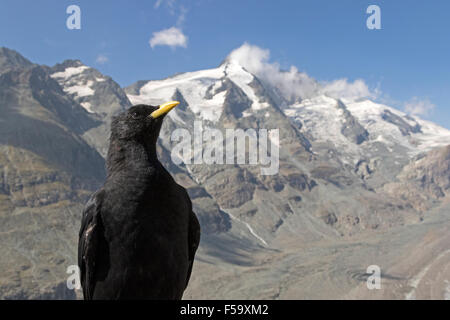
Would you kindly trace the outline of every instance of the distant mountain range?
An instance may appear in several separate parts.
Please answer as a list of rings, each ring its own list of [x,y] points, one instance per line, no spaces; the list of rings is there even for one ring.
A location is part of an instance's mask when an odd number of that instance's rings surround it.
[[[79,293],[66,289],[66,267],[76,263],[76,249],[80,216],[83,205],[90,193],[100,186],[105,177],[104,158],[108,148],[109,128],[112,117],[132,105],[141,103],[157,105],[170,99],[182,102],[165,120],[158,146],[161,161],[179,183],[187,188],[202,226],[203,237],[187,298],[272,298],[339,297],[357,288],[357,275],[347,270],[346,263],[351,260],[355,269],[362,269],[370,252],[368,238],[376,239],[399,228],[412,228],[448,211],[450,188],[450,131],[437,125],[368,99],[338,99],[322,94],[294,101],[287,99],[273,86],[249,72],[237,62],[228,57],[218,68],[180,74],[163,80],[139,81],[123,89],[111,78],[77,60],[69,60],[51,67],[32,63],[13,50],[0,48],[0,260],[0,298],[16,299],[21,298],[76,298]],[[171,135],[174,129],[185,128],[192,133],[194,121],[201,121],[203,126],[224,131],[228,128],[279,129],[279,174],[261,176],[260,165],[239,164],[219,165],[195,164],[175,164],[171,159],[171,151],[174,146]],[[366,246],[364,258],[335,262],[333,245],[346,242],[345,251],[363,239]],[[351,279],[324,292],[322,281],[334,282],[333,267],[337,262],[343,274],[335,276]],[[320,274],[310,271],[324,266]],[[382,261],[394,261],[384,255]]]

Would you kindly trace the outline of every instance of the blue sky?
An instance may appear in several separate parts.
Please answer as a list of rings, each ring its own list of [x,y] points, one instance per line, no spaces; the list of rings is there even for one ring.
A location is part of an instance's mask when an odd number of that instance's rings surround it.
[[[450,9],[450,0],[423,1],[364,1],[352,0],[270,1],[258,0],[236,1],[196,0],[192,1],[170,0],[153,1],[133,0],[104,1],[26,0],[0,0],[0,45],[15,49],[34,62],[51,65],[70,58],[78,59],[112,77],[124,87],[140,79],[160,79],[175,73],[215,67],[234,49],[239,47],[245,42],[270,51],[270,60],[287,69],[292,65],[321,81],[330,81],[346,77],[350,81],[362,78],[371,89],[378,88],[381,93],[378,99],[402,110],[407,102],[430,109],[429,113],[421,116],[450,129]],[[186,37],[184,45],[173,47],[161,45],[150,46],[149,42],[154,33],[174,27]],[[81,8],[81,30],[69,30],[66,26],[66,8],[74,3]],[[366,26],[367,6],[377,4],[381,10],[381,30],[369,30]]]

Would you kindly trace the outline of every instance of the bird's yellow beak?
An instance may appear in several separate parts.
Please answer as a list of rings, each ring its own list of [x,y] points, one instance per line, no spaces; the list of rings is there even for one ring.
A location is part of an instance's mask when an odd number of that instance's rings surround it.
[[[161,116],[166,114],[178,105],[181,102],[175,101],[170,101],[159,106],[159,108],[150,114],[151,117],[155,119]]]

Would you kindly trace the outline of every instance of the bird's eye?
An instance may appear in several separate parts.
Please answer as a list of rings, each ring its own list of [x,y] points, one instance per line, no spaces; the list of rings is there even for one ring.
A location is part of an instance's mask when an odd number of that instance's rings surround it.
[[[133,119],[138,119],[139,117],[139,113],[135,112],[134,111],[131,115]]]

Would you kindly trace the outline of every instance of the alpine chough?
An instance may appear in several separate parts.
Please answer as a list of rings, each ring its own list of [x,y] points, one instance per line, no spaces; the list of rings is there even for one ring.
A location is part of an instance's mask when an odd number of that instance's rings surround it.
[[[84,299],[181,299],[189,281],[195,255],[200,239],[200,227],[196,216],[192,210],[192,203],[185,189],[176,183],[169,173],[157,159],[156,144],[164,116],[179,103],[173,101],[157,107],[148,105],[136,105],[114,118],[111,124],[110,144],[106,162],[107,170],[107,177],[103,187],[94,193],[84,208],[79,236],[78,259]]]

